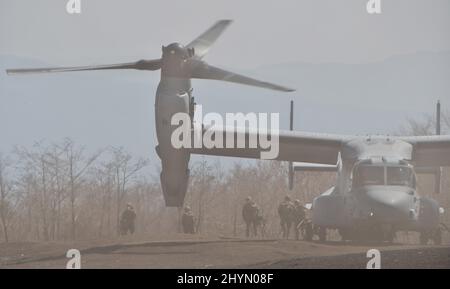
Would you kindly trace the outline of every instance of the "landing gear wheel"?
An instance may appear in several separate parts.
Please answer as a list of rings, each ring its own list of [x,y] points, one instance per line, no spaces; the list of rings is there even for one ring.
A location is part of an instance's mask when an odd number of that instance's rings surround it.
[[[327,229],[323,227],[319,227],[318,230],[319,241],[322,242],[326,242],[327,238]]]

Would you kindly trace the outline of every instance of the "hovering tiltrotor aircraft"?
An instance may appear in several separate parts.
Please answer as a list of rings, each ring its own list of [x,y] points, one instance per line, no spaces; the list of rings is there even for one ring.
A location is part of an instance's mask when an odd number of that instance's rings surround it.
[[[179,207],[183,205],[188,183],[189,173],[188,165],[191,153],[187,150],[174,149],[171,143],[171,136],[175,128],[171,124],[171,119],[174,114],[182,112],[194,115],[194,100],[192,96],[191,79],[203,79],[220,80],[288,92],[294,91],[293,89],[257,80],[227,71],[210,65],[202,60],[214,43],[231,22],[230,20],[221,20],[193,41],[186,46],[174,43],[162,48],[162,58],[152,60],[141,60],[136,62],[108,65],[75,67],[17,69],[8,69],[7,74],[26,74],[60,72],[124,69],[130,69],[154,71],[161,69],[161,79],[156,93],[155,108],[156,131],[159,145],[155,148],[162,162],[162,171],[160,177],[166,205],[170,207]]]
[[[292,188],[294,170],[337,171],[337,182],[335,186],[314,200],[312,207],[313,216],[312,221],[319,230],[319,237],[324,241],[327,229],[338,229],[344,239],[358,239],[362,236],[391,240],[396,231],[405,230],[420,231],[422,242],[427,242],[430,238],[439,239],[439,216],[441,209],[435,200],[418,196],[416,190],[416,172],[434,172],[442,166],[450,166],[450,136],[388,137],[377,136],[371,137],[331,135],[299,132],[293,131],[293,124],[291,115],[291,131],[282,131],[278,133],[279,141],[279,153],[276,160],[290,162],[289,179]],[[175,127],[171,126],[171,117],[178,112],[184,112],[193,115],[194,101],[192,95],[191,78],[221,80],[283,91],[294,91],[291,89],[232,73],[207,64],[201,60],[215,41],[231,22],[223,19],[185,47],[175,43],[163,48],[162,58],[114,65],[58,68],[22,69],[7,70],[8,74],[76,71],[118,69],[161,70],[161,80],[157,91],[155,105],[156,131],[159,144],[156,148],[158,154],[162,161],[161,183],[167,207],[178,207],[183,204],[189,176],[188,164],[191,154],[226,156],[258,159],[264,149],[259,145],[255,148],[214,148],[176,149],[172,146],[171,137]],[[242,133],[246,140],[251,138],[259,139],[258,132],[246,130]],[[213,132],[217,135],[222,134],[222,139],[225,143],[230,131],[224,129]],[[294,166],[293,162],[303,162]]]

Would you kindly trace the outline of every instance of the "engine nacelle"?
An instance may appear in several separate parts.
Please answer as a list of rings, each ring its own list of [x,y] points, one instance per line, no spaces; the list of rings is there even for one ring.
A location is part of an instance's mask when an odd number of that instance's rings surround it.
[[[169,171],[163,170],[160,175],[161,185],[165,201],[167,207],[182,207],[183,205],[187,189],[189,177],[189,169],[185,169],[184,173],[181,172],[176,175]]]
[[[160,176],[161,187],[165,201],[167,207],[179,207],[183,206],[184,201],[187,190],[190,172],[188,166],[189,164],[190,154],[181,149],[179,150],[169,149],[171,150],[162,151],[159,146],[156,149],[158,155],[161,159],[162,163],[162,170]]]
[[[190,156],[190,152],[185,148],[175,148],[171,141],[172,134],[178,126],[172,125],[172,117],[178,113],[185,113],[188,117],[192,115],[191,109],[192,105],[190,83],[190,79],[174,78],[166,77],[159,83],[155,105],[155,111],[156,131],[159,145],[156,148],[156,152],[161,160],[162,170],[160,175],[161,185],[165,202],[167,207],[179,207],[183,206],[184,201],[187,190],[189,178],[189,170],[188,168]]]

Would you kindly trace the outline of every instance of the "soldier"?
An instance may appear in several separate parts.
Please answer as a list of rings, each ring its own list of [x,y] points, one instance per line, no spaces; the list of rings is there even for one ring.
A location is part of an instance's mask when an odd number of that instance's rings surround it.
[[[264,237],[265,237],[266,230],[266,226],[267,222],[265,217],[262,214],[260,209],[258,207],[258,213],[255,221],[255,225],[257,228],[257,229],[259,228],[261,236]]]
[[[292,225],[294,222],[295,214],[294,210],[294,206],[289,196],[286,196],[283,202],[279,204],[278,211],[280,217],[280,221],[283,237],[284,238],[288,239],[289,237],[290,229]]]
[[[305,209],[300,202],[300,200],[296,199],[294,202],[294,225],[296,237],[296,240],[299,240],[300,226],[300,225],[305,218],[306,216]]]
[[[120,231],[121,235],[125,235],[129,232],[131,233],[129,234],[134,234],[135,228],[135,224],[136,214],[133,207],[130,202],[129,204],[128,202],[126,210],[122,213],[120,221]]]
[[[194,216],[190,207],[188,206],[187,205],[184,209],[184,212],[182,216],[182,222],[183,232],[186,234],[193,234],[195,233],[194,226]]]
[[[252,201],[251,197],[247,197],[245,203],[243,207],[242,214],[244,220],[246,224],[246,237],[249,237],[251,232],[252,232],[255,237],[257,234],[257,221],[259,209],[255,202],[253,201]]]

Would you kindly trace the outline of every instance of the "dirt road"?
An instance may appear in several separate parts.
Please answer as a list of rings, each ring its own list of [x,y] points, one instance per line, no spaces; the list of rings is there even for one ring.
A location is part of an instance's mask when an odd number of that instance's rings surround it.
[[[450,268],[450,246],[431,247],[406,246],[399,244],[390,245],[370,244],[349,244],[334,242],[324,244],[290,240],[252,240],[194,237],[181,236],[174,236],[173,241],[167,240],[136,241],[124,240],[112,242],[44,243],[13,243],[0,245],[0,268],[65,268],[68,260],[65,255],[68,249],[74,248],[81,251],[81,260],[82,268],[365,268],[367,262],[366,253],[369,249],[375,248],[382,251],[382,268]]]

